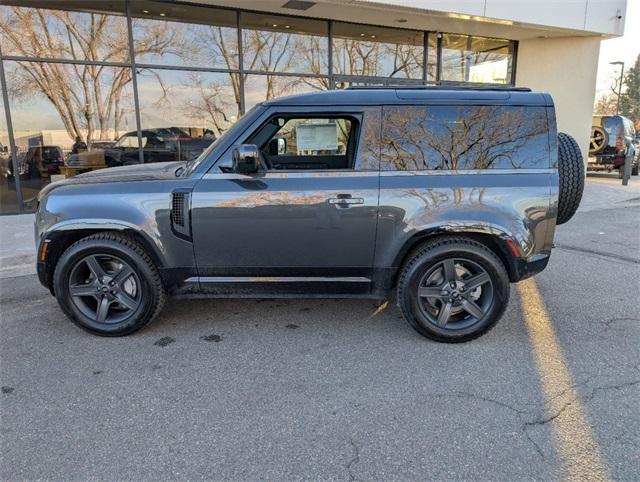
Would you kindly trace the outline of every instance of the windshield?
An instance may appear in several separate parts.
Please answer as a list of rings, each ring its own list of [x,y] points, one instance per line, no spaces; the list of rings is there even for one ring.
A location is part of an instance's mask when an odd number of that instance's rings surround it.
[[[187,162],[180,174],[176,173],[178,175],[185,177],[190,175],[210,154],[218,146],[222,144],[231,136],[245,128],[245,124],[247,119],[251,118],[250,114],[254,112],[262,104],[257,104],[243,115],[229,128],[225,131],[201,153],[198,157]]]

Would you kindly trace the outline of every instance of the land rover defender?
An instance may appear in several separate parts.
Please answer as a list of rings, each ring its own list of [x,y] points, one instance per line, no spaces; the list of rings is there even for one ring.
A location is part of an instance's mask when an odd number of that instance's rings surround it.
[[[70,319],[89,332],[106,336],[126,335],[142,328],[159,313],[168,297],[362,297],[385,299],[394,297],[406,320],[422,335],[443,342],[464,342],[487,332],[500,318],[508,302],[510,284],[542,271],[550,259],[556,225],[570,220],[579,205],[584,181],[584,164],[577,144],[569,135],[557,133],[552,97],[525,89],[477,89],[425,87],[347,89],[297,95],[264,102],[249,111],[193,161],[120,167],[91,172],[49,185],[41,193],[36,217],[37,267],[40,282],[50,290]]]

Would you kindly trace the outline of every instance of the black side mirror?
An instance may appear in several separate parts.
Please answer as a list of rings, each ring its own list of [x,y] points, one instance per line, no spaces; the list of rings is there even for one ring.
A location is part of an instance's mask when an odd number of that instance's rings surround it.
[[[258,172],[260,166],[259,151],[257,146],[252,144],[243,144],[233,149],[232,154],[232,164],[234,172],[245,174],[252,174]]]

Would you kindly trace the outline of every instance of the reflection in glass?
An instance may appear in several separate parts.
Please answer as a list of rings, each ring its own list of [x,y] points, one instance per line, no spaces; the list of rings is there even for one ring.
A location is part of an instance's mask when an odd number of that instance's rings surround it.
[[[470,106],[418,106],[396,107],[384,107],[382,142],[382,170],[428,170],[432,169],[453,170],[484,169],[549,168],[547,119],[544,107]]]
[[[452,34],[442,34],[442,65],[441,80],[445,81],[491,83],[505,84],[511,82],[511,75],[513,55],[513,42],[503,40]]]
[[[14,62],[4,61],[18,158],[18,174],[22,180],[23,196],[27,207],[34,207],[37,193],[41,187],[60,176],[69,175],[106,166],[103,147],[118,138],[120,134],[135,127],[133,98],[131,84],[131,72],[130,68],[35,62]]]
[[[301,77],[270,75],[255,75],[246,75],[245,88],[245,102],[247,110],[260,102],[283,96],[329,89],[329,79],[325,77],[318,78],[312,77]]]
[[[240,107],[239,96],[233,86],[238,84],[237,74],[192,72],[165,70],[142,69],[138,75],[139,97],[141,113],[142,145],[145,162],[184,161],[195,158],[218,137],[235,122],[239,115]],[[134,148],[138,139],[129,139],[122,147],[130,146]],[[138,160],[127,159],[125,163],[134,163]]]
[[[421,79],[423,75],[423,33],[415,31],[351,24],[336,22],[334,26],[333,55],[333,63],[334,73],[341,75],[352,75],[374,77],[395,77],[413,79]]]
[[[246,71],[305,73],[319,75],[328,74],[328,26],[326,22],[309,19],[291,18],[287,17],[248,13],[242,12],[241,17],[241,22],[243,38],[243,66]]]
[[[122,16],[109,15],[100,13],[89,13],[19,7],[0,6],[0,39],[3,55],[97,61],[123,62],[128,60],[128,38],[126,18]]]
[[[16,187],[15,182],[12,176],[12,167],[11,154],[9,148],[9,142],[3,98],[0,98],[0,214],[13,213],[17,212],[19,208],[17,200]]]
[[[151,3],[153,2],[131,2],[132,14],[140,18],[133,18],[132,22],[136,63],[238,69],[238,42],[235,12],[192,6],[186,9],[178,5]]]
[[[426,81],[429,82],[435,82],[437,79],[437,60],[438,56],[437,49],[438,49],[437,42],[437,34],[430,31],[427,35],[428,37],[427,42],[428,46],[427,53],[427,58]]]

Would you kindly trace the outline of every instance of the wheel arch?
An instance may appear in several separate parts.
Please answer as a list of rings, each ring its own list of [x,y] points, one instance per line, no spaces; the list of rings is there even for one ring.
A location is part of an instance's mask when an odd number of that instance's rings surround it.
[[[513,251],[518,249],[517,244],[507,232],[499,232],[489,233],[485,231],[469,229],[461,230],[453,230],[440,227],[421,231],[412,235],[404,244],[396,256],[391,280],[392,282],[390,288],[396,286],[401,267],[414,250],[426,242],[435,240],[445,237],[462,237],[470,239],[480,243],[484,245],[492,251],[502,262],[509,276],[511,282],[517,281],[519,278],[516,262],[516,257]]]
[[[123,234],[140,245],[159,269],[165,266],[165,260],[155,244],[141,231],[128,224],[108,222],[108,223],[87,225],[86,223],[66,223],[53,227],[43,235],[38,244],[38,269],[40,278],[44,285],[54,294],[53,285],[53,273],[58,261],[66,249],[79,240],[97,233],[110,232]],[[48,247],[44,264],[40,259],[42,243],[48,239]]]

